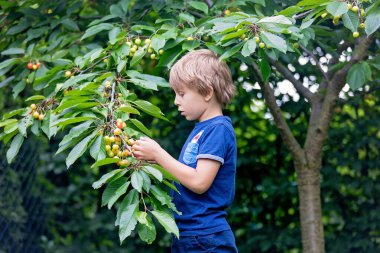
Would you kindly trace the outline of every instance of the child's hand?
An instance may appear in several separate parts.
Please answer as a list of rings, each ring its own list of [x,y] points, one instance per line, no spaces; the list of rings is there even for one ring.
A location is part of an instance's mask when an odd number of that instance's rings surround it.
[[[157,155],[162,149],[160,145],[155,141],[152,139],[145,137],[141,137],[139,140],[135,141],[135,142],[132,147],[134,150],[134,154],[137,159],[149,161],[151,163],[156,163],[156,159]]]

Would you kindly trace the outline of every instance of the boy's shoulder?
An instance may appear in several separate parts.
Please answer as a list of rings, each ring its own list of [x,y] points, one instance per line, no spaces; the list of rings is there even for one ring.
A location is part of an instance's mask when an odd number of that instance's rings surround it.
[[[223,134],[223,132],[227,132],[228,133],[230,137],[234,138],[235,134],[231,121],[232,120],[228,117],[221,117],[217,119],[204,126],[201,131],[202,131],[202,135],[206,135],[204,136],[215,134]]]

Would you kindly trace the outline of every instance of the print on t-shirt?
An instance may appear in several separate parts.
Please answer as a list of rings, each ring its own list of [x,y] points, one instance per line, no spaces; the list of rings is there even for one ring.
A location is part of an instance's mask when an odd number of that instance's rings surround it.
[[[194,136],[192,140],[188,144],[186,148],[184,153],[183,160],[186,164],[191,164],[196,162],[196,158],[198,154],[198,150],[199,146],[198,141],[202,134],[203,134],[204,130],[202,130],[195,136]]]

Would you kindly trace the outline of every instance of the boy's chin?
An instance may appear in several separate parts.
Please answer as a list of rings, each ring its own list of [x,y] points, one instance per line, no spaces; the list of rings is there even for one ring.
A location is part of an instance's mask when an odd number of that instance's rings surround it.
[[[186,118],[185,119],[189,121],[192,121],[197,120],[195,118],[188,115],[181,115]]]

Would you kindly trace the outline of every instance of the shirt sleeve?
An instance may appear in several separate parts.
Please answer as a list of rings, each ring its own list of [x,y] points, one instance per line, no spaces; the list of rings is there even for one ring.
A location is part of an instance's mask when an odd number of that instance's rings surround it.
[[[221,124],[213,126],[206,130],[204,134],[203,134],[199,143],[199,151],[196,159],[203,158],[209,159],[213,160],[218,161],[223,165],[228,150],[229,140],[229,136],[230,134],[225,126]]]

